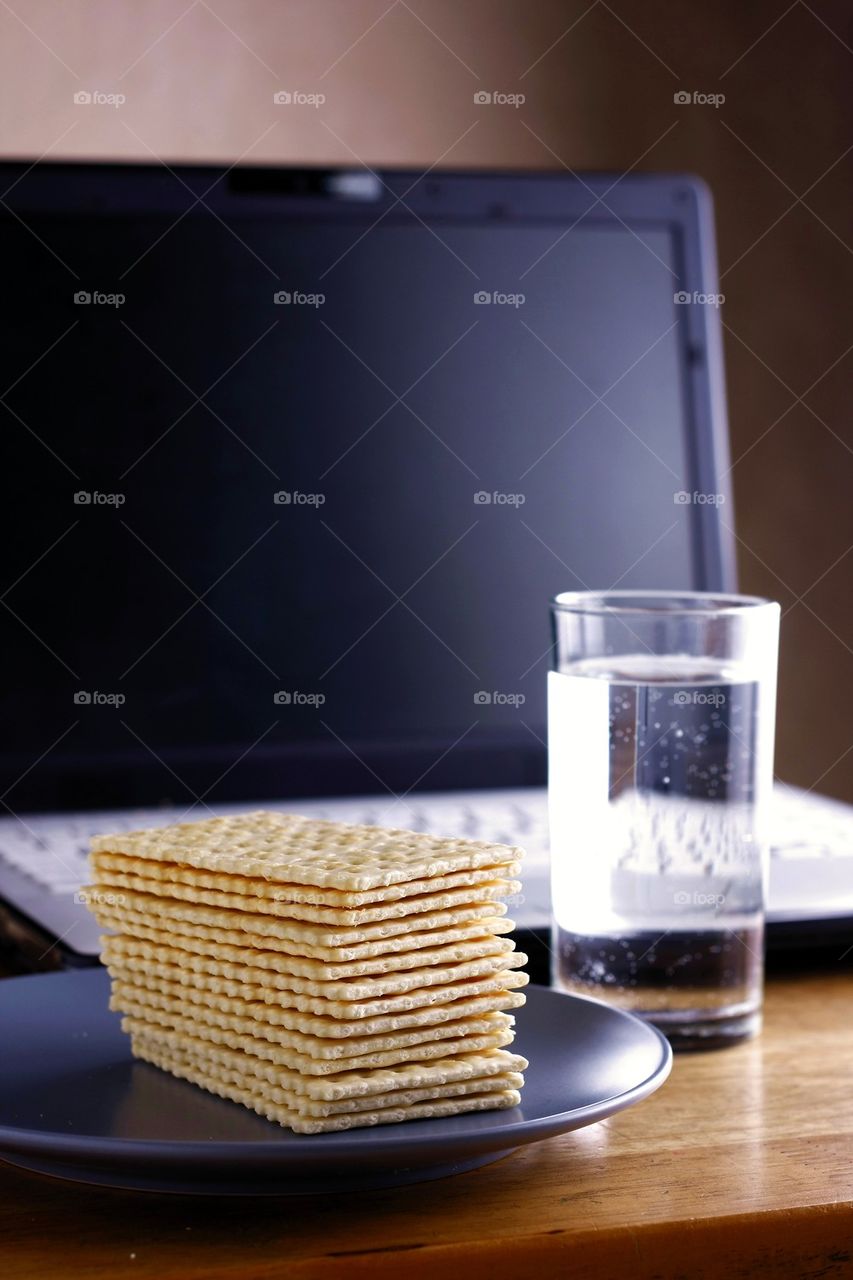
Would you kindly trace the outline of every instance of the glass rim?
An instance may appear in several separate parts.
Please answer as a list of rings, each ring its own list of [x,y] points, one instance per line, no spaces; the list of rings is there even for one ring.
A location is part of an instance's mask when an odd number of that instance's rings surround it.
[[[563,591],[551,599],[550,604],[554,613],[564,613],[612,616],[627,614],[640,614],[665,616],[690,615],[713,616],[743,614],[753,611],[780,609],[778,602],[764,597],[723,592],[652,590],[607,590],[603,591]]]

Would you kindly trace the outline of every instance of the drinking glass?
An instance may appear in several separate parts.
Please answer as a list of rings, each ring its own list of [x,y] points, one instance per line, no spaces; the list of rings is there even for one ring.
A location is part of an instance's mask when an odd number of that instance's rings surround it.
[[[720,1047],[755,1035],[761,1026],[764,909],[768,864],[765,836],[766,808],[771,793],[779,616],[779,604],[754,597],[708,593],[616,592],[561,593],[552,603],[553,663],[548,677],[549,801],[554,929],[554,984],[567,991],[598,996],[651,1020],[680,1048]]]

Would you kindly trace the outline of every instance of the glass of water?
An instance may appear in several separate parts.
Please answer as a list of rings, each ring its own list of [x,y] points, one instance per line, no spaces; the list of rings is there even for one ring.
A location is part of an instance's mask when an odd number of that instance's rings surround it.
[[[763,981],[763,928],[768,859],[764,830],[772,783],[779,605],[756,597],[652,592],[561,593],[552,604],[554,648],[549,683],[549,802],[554,930],[554,986],[603,998],[655,1022],[677,1048],[710,1048],[735,1043],[760,1031]]]

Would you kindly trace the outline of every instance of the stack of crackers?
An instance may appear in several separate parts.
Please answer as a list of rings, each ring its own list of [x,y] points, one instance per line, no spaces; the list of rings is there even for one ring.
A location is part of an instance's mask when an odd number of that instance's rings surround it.
[[[93,839],[87,900],[99,923],[115,933],[103,939],[103,957],[112,979],[111,1007],[123,1013],[133,1055],[303,1134],[516,1106],[527,1060],[506,1050],[515,1036],[511,1010],[523,1004],[525,956],[515,951],[503,898],[516,892],[520,849],[262,811]]]

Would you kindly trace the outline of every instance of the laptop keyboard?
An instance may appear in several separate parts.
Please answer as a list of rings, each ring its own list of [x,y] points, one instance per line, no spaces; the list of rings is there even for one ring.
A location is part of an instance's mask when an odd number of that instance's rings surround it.
[[[546,798],[544,790],[516,790],[432,794],[400,801],[380,797],[270,804],[263,806],[338,821],[403,828],[521,846],[525,849],[524,879],[545,879],[549,859]],[[91,835],[102,832],[119,832],[242,811],[262,804],[106,811],[68,815],[9,817],[0,819],[0,861],[14,867],[47,891],[71,894],[87,881],[86,859]],[[853,807],[780,785],[774,791],[771,827],[771,857],[786,860],[853,858]]]

